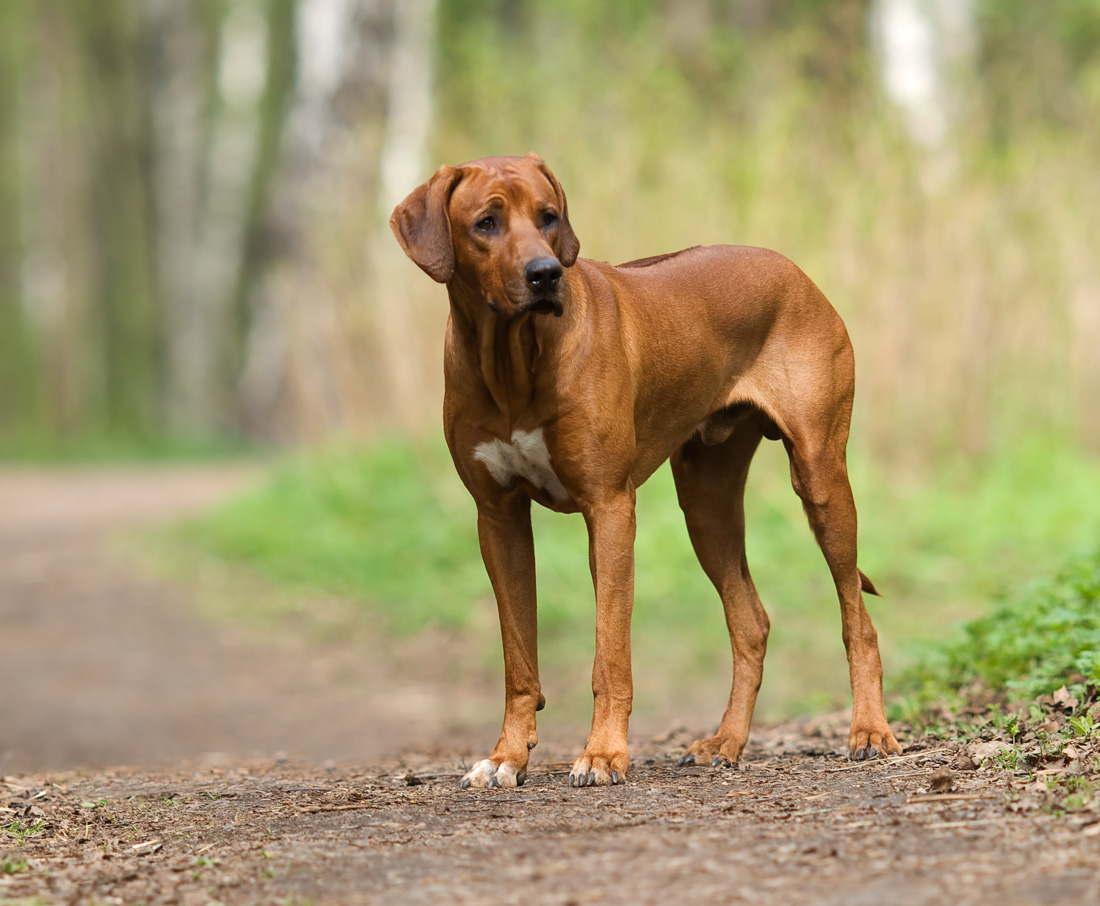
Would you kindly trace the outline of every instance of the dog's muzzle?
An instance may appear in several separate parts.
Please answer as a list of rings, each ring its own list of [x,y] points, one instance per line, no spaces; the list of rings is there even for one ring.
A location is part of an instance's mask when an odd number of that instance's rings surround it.
[[[559,284],[564,271],[558,259],[548,257],[535,259],[529,262],[524,269],[524,276],[531,295],[531,301],[523,307],[524,311],[560,316],[564,312],[559,296]]]

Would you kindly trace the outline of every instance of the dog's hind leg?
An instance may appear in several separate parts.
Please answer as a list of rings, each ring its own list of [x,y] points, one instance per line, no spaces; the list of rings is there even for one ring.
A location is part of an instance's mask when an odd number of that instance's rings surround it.
[[[784,438],[790,460],[792,484],[801,499],[811,527],[831,571],[841,607],[842,635],[848,658],[853,701],[853,713],[849,743],[849,758],[861,761],[882,754],[900,754],[902,750],[892,733],[885,716],[882,686],[882,670],[877,635],[863,601],[862,588],[874,589],[857,567],[857,514],[845,462],[846,423],[843,430],[823,439],[795,433],[793,438]]]
[[[729,702],[715,736],[694,741],[679,763],[736,763],[746,742],[762,674],[769,622],[749,573],[745,551],[745,523],[743,499],[750,463],[763,435],[764,415],[754,412],[742,417],[734,430],[721,443],[707,445],[708,431],[688,441],[672,456],[671,463],[680,505],[685,515],[689,536],[701,565],[722,599],[733,655],[733,678]]]

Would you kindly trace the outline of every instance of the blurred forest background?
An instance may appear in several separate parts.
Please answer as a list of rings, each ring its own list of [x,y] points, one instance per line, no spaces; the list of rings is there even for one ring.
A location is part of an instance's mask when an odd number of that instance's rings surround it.
[[[580,0],[4,0],[0,13],[0,451],[10,454],[254,441],[292,443],[344,433],[360,437],[437,424],[444,297],[403,260],[385,225],[391,205],[441,164],[496,153],[541,152],[567,188],[585,255],[615,261],[708,241],[766,245],[788,254],[819,283],[850,324],[861,370],[855,441],[909,467],[960,450],[976,455],[1039,433],[1100,450],[1100,0],[626,0],[597,4]]]
[[[858,387],[850,457],[861,518],[861,564],[887,596],[872,607],[891,676],[902,646],[981,610],[996,590],[1060,566],[1074,549],[1100,546],[1100,0],[226,0],[1,0],[0,5],[0,457],[89,458],[284,448],[323,451],[278,471],[271,485],[190,528],[190,541],[222,562],[244,563],[278,583],[351,595],[383,630],[469,627],[498,661],[491,592],[479,561],[472,508],[438,440],[445,294],[404,258],[386,225],[392,206],[440,165],[498,153],[540,152],[564,184],[584,256],[618,262],[703,243],[761,244],[791,256],[821,287],[846,320],[857,351]],[[765,445],[749,488],[749,555],[764,601],[798,618],[774,620],[762,715],[845,699],[843,656],[827,571],[805,528],[778,445]],[[717,702],[728,670],[720,607],[690,552],[666,469],[639,496],[636,645],[641,698],[672,694],[668,678],[710,677]],[[576,667],[566,700],[589,701],[586,657],[576,641],[591,638],[591,598],[583,523],[536,513],[543,650]],[[276,607],[267,595],[233,595],[234,609]]]

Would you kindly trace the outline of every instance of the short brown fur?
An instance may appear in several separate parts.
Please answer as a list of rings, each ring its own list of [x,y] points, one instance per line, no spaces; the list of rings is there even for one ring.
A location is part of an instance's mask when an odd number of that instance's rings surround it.
[[[750,247],[699,247],[618,267],[578,257],[579,244],[570,224],[565,196],[556,178],[536,154],[521,158],[490,158],[440,170],[395,209],[390,223],[406,254],[434,279],[447,285],[450,309],[445,349],[444,430],[458,473],[477,503],[480,548],[496,596],[505,655],[505,715],[497,746],[463,779],[463,786],[522,784],[537,736],[535,714],[544,704],[538,673],[534,550],[530,517],[530,501],[585,517],[596,600],[596,649],[593,670],[594,713],[588,742],[570,772],[570,785],[614,784],[629,768],[627,732],[632,700],[630,625],[634,579],[635,491],[665,459],[670,462],[695,553],[722,598],[735,662],[730,699],[715,735],[692,743],[682,761],[737,762],[745,744],[761,677],[769,624],[745,562],[743,493],[751,459],[763,436],[781,438],[790,457],[792,482],[831,571],[839,599],[854,704],[849,743],[852,759],[901,752],[885,718],[878,640],[860,593],[875,589],[857,567],[857,520],[844,460],[854,391],[854,354],[843,322],[816,286],[791,262],[775,252]],[[497,477],[475,452],[537,434],[545,446],[556,487],[520,472]]]

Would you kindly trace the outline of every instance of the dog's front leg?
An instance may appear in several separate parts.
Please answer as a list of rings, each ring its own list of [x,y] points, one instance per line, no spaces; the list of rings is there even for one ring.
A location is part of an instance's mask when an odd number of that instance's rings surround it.
[[[592,729],[583,754],[574,762],[569,779],[572,786],[618,783],[626,775],[630,762],[627,734],[632,702],[632,684],[630,630],[634,584],[635,496],[630,488],[601,501],[585,511],[590,543],[590,563],[596,595],[596,640],[592,682],[594,701]]]
[[[505,680],[505,710],[501,734],[492,754],[474,765],[461,782],[462,788],[515,787],[525,781],[530,750],[537,744],[536,711],[543,705],[538,674],[535,563],[529,497],[514,492],[504,494],[491,502],[478,501],[478,529],[481,552],[496,598],[503,645]]]

